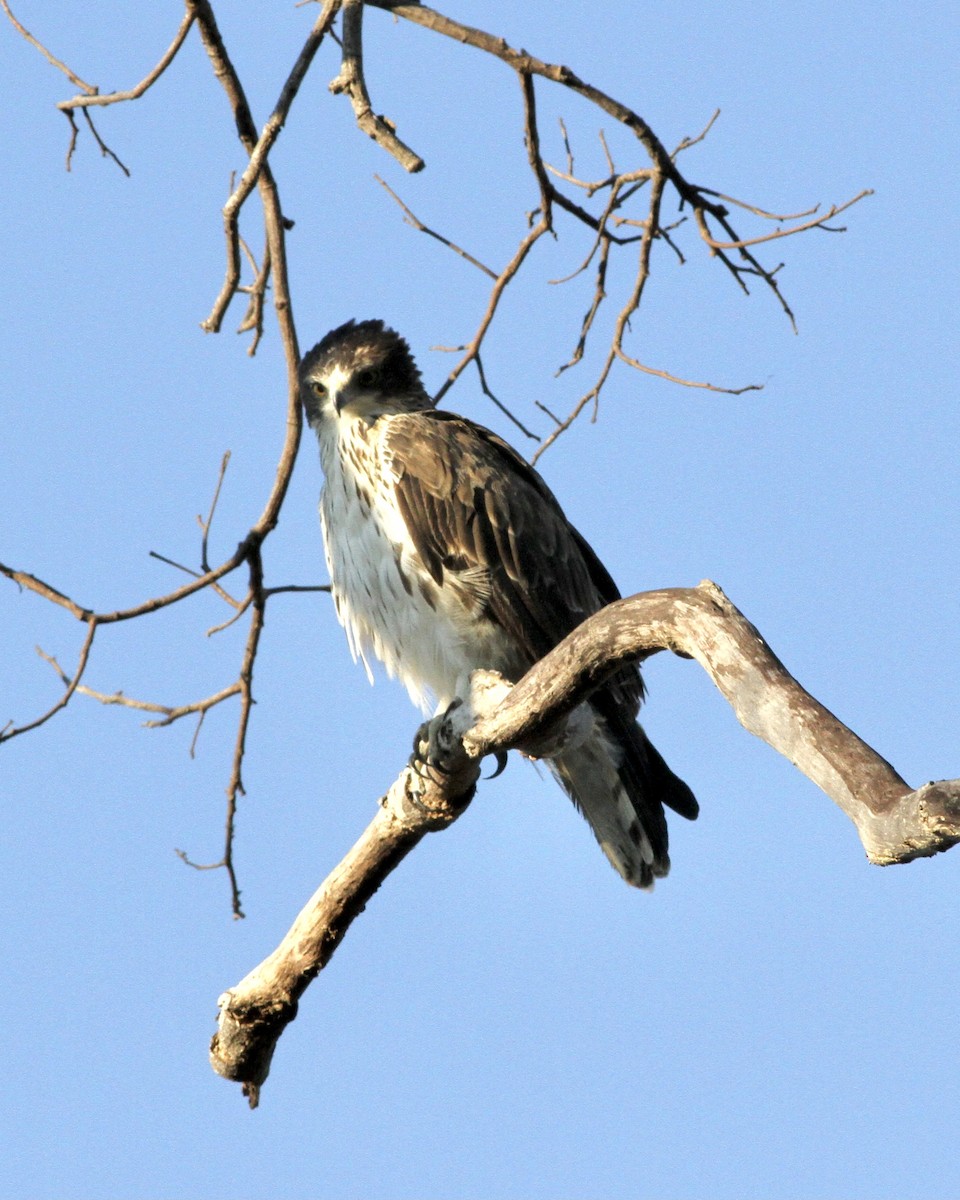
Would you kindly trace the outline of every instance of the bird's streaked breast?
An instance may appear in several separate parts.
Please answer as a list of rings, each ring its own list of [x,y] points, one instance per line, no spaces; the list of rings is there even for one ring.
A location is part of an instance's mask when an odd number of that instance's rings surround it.
[[[490,667],[498,668],[497,640],[500,633],[485,620],[478,621],[475,607],[453,586],[438,585],[423,566],[394,498],[392,470],[381,450],[384,429],[390,418],[382,416],[376,423],[340,422],[339,436],[321,441],[325,483],[319,508],[337,618],[344,627],[353,657],[363,662],[369,679],[373,680],[371,657],[381,660],[389,674],[402,680],[414,702],[427,712],[436,704],[446,705],[456,696],[477,664],[478,640],[490,639]]]

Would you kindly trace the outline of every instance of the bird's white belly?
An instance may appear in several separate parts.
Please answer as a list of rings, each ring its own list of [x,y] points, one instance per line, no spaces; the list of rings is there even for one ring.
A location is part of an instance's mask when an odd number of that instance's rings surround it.
[[[485,618],[469,610],[451,587],[438,587],[421,565],[396,506],[383,494],[364,494],[349,471],[337,466],[328,473],[320,507],[328,567],[338,619],[345,629],[353,658],[361,660],[372,683],[371,657],[381,660],[389,674],[402,680],[414,702],[425,712],[444,707],[465,689],[471,671],[482,665],[501,670],[496,653],[496,630]],[[485,653],[482,643],[490,642]]]

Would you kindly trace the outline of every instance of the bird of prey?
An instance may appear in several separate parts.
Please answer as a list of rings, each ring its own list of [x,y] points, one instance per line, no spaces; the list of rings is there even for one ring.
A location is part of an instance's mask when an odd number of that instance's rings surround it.
[[[469,675],[482,667],[515,681],[589,616],[620,597],[616,585],[594,552],[566,517],[541,476],[495,433],[459,415],[433,407],[406,341],[378,320],[350,321],[327,334],[301,361],[301,396],[310,425],[317,433],[324,476],[320,513],[334,603],[355,659],[360,657],[371,679],[371,655],[404,683],[412,699],[425,711],[441,711],[468,692]],[[664,804],[691,820],[699,809],[691,791],[668,767],[635,720],[644,691],[638,669],[624,667],[589,698],[579,715],[582,732],[546,764],[587,820],[607,858],[628,883],[647,889],[670,869]]]

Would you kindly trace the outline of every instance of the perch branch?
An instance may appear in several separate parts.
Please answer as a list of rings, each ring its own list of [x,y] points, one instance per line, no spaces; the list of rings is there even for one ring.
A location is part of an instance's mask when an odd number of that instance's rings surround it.
[[[788,758],[831,797],[854,822],[870,861],[885,866],[940,852],[960,841],[960,780],[928,784],[914,791],[884,760],[797,683],[755,629],[715,585],[707,581],[698,587],[647,592],[612,604],[582,624],[512,687],[492,672],[474,672],[470,699],[438,719],[439,769],[422,774],[406,767],[383,799],[377,815],[350,852],[315,893],[275,952],[220,998],[219,1028],[210,1048],[212,1066],[222,1076],[241,1083],[252,1107],[256,1105],[279,1037],[296,1014],[300,995],[327,963],[352,922],[396,866],[428,831],[446,827],[463,811],[472,794],[482,756],[515,747],[538,757],[565,718],[618,668],[666,649],[703,665],[743,726]]]

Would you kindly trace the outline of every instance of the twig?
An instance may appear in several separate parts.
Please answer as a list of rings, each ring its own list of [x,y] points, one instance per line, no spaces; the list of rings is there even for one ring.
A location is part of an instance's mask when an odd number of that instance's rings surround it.
[[[37,39],[28,31],[14,15],[7,0],[0,0],[0,5],[16,30],[32,45],[38,50],[49,63],[65,74],[76,87],[91,95],[97,92],[96,86],[87,83],[74,73],[70,67],[56,57]]]
[[[537,182],[539,191],[539,219],[523,238],[510,261],[497,278],[491,291],[486,311],[481,318],[479,325],[462,358],[451,371],[433,399],[438,404],[469,363],[473,361],[480,350],[484,337],[492,322],[504,290],[519,271],[531,249],[540,238],[552,229],[552,202],[553,190],[547,179],[539,149],[539,136],[536,117],[536,101],[533,79],[529,73],[518,72],[523,97],[525,140],[528,162]]]
[[[249,297],[247,312],[237,328],[237,334],[254,331],[254,336],[247,350],[247,354],[251,357],[255,355],[263,335],[263,320],[265,296],[269,285],[271,265],[269,246],[264,248],[260,267],[256,268],[255,261],[241,238],[241,244],[246,251],[255,271],[254,281],[251,285],[238,287],[238,291],[247,293]]]
[[[248,591],[246,597],[241,601],[237,603],[236,611],[226,620],[211,627],[206,630],[206,636],[209,637],[225,630],[230,627],[240,619],[248,609],[252,603],[254,598],[252,591]]]
[[[239,797],[246,794],[242,779],[242,770],[252,707],[254,703],[252,688],[254,666],[263,628],[267,598],[263,590],[262,563],[259,551],[250,558],[250,586],[253,612],[239,677],[241,704],[230,778],[227,789],[227,801],[225,821],[223,865],[229,877],[232,896],[232,910],[235,920],[244,916],[240,903],[240,895],[233,857],[236,814]]]
[[[194,13],[186,11],[172,42],[157,64],[140,82],[130,89],[106,93],[101,93],[71,76],[72,80],[86,93],[58,103],[57,108],[66,113],[77,108],[108,105],[138,99],[157,81],[171,63],[180,49],[194,21]],[[0,1],[6,9],[5,0]]]
[[[193,14],[186,13],[171,44],[157,65],[135,87],[125,91],[101,94],[96,86],[87,83],[48,50],[19,22],[10,9],[8,0],[0,0],[0,4],[17,31],[41,53],[53,65],[63,72],[83,94],[58,103],[57,108],[67,116],[71,129],[71,133],[66,158],[66,169],[70,170],[78,135],[78,128],[74,114],[76,109],[82,109],[89,128],[103,156],[112,158],[125,175],[130,176],[130,171],[111,148],[103,141],[87,109],[94,106],[103,106],[139,98],[155,83],[173,60],[182,45],[193,22]]]
[[[671,156],[675,161],[679,154],[705,140],[720,115],[721,110],[717,108],[707,122],[703,129],[696,135],[692,137],[684,137],[681,141],[675,148]]]
[[[202,714],[240,692],[241,686],[239,682],[231,684],[205,699],[177,706],[170,706],[135,699],[126,695],[122,691],[106,694],[76,682],[66,674],[56,658],[37,647],[37,654],[53,667],[62,682],[66,687],[97,701],[106,706],[121,706],[140,711],[161,714],[162,719],[143,722],[144,728],[158,728],[168,726],[187,715]]]
[[[244,90],[226,50],[209,0],[188,0],[188,7],[199,20],[204,43],[218,79],[226,92],[234,114],[238,135],[248,155],[247,166],[222,211],[227,250],[227,267],[225,280],[209,315],[200,325],[206,332],[219,332],[227,309],[238,288],[240,277],[239,212],[256,186],[263,195],[272,194],[271,208],[277,205],[276,185],[268,161],[270,152],[284,125],[294,100],[316,53],[339,11],[341,0],[326,0],[283,86],[273,111],[258,136]],[[278,207],[269,219],[281,236],[285,224]],[[277,310],[286,303],[286,286],[275,300]],[[271,246],[268,238],[272,269],[277,260],[277,245]]]
[[[815,228],[827,229],[826,222],[864,198],[874,194],[872,189],[864,189],[858,195],[839,205],[832,205],[829,210],[820,216],[789,228],[777,230],[768,234],[746,239],[739,239],[731,241],[719,241],[714,239],[710,233],[702,210],[695,210],[703,239],[713,250],[741,249],[797,234]],[[774,220],[793,219],[764,214]],[[844,227],[827,230],[831,232],[845,232]]]
[[[485,375],[480,355],[478,351],[473,360],[479,376],[482,391],[509,420],[528,438],[535,441],[539,441],[538,436],[529,430],[512,412],[507,406],[502,403],[489,387]]]
[[[65,708],[77,688],[87,666],[97,627],[97,622],[92,616],[87,619],[87,633],[82,645],[73,679],[69,681],[64,692],[55,704],[40,716],[31,721],[20,726],[16,726],[10,721],[0,732],[0,743],[37,728],[45,723],[58,712]],[[43,652],[37,646],[37,652],[43,656]]]
[[[247,546],[245,541],[224,563],[170,593],[149,599],[131,607],[110,612],[98,612],[79,604],[58,590],[28,572],[18,570],[0,562],[0,573],[19,585],[64,608],[79,620],[86,622],[92,620],[98,625],[115,623],[140,617],[177,603],[203,589],[230,572],[243,562],[247,554]]]
[[[464,249],[441,234],[425,225],[409,208],[379,175],[375,173],[374,177],[377,181],[395,201],[404,213],[406,223],[418,231],[422,232],[437,240],[493,279],[497,279],[496,273]]]
[[[198,514],[196,519],[201,530],[201,565],[205,572],[209,570],[208,553],[208,540],[210,530],[223,485],[225,474],[231,458],[231,451],[227,450],[223,455],[214,492],[207,516],[205,520]]]
[[[118,156],[105,142],[101,137],[88,110],[84,108],[82,112],[88,127],[101,152],[101,156],[112,159],[126,177],[130,178],[131,172]],[[73,128],[71,135],[71,146],[75,145],[75,123],[71,120]],[[70,170],[70,159],[68,154],[67,169]]]
[[[329,594],[331,591],[331,585],[285,585],[263,588],[263,595],[267,597],[280,594],[301,593],[324,593]]]

